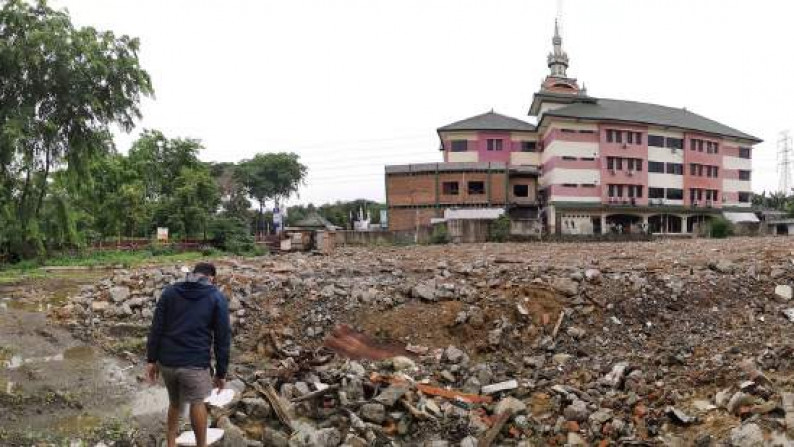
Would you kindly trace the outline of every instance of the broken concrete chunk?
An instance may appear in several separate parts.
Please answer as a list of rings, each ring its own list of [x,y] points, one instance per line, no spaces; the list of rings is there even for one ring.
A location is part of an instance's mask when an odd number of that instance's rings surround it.
[[[384,405],[379,403],[368,403],[363,405],[362,406],[360,412],[362,419],[379,424],[381,424],[385,420],[386,414],[386,410]]]
[[[489,385],[483,386],[481,390],[481,394],[491,394],[502,391],[510,390],[518,388],[518,384],[517,380],[514,379],[506,381],[497,383]]]
[[[513,397],[508,396],[500,400],[497,404],[494,410],[494,414],[500,414],[511,410],[511,414],[515,415],[526,410],[527,406],[521,401]]]
[[[391,407],[408,391],[408,387],[403,385],[391,385],[380,393],[374,400],[376,402],[382,404],[387,407]]]
[[[666,408],[665,412],[672,421],[679,424],[684,425],[689,425],[696,422],[697,418],[688,415],[682,411],[674,407],[670,406]]]
[[[787,285],[777,285],[774,291],[776,297],[782,300],[787,301],[791,300],[793,295],[794,295],[794,291],[791,286]]]

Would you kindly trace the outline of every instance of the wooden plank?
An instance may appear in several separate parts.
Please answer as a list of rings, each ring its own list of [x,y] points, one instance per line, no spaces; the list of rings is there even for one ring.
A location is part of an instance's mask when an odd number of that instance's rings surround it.
[[[479,441],[478,443],[478,447],[490,447],[496,438],[503,427],[511,417],[513,413],[512,409],[509,409],[504,412],[499,414],[495,417],[493,425],[489,428]]]
[[[292,419],[284,405],[280,397],[270,384],[264,388],[257,383],[252,383],[254,389],[265,397],[268,401],[279,419],[288,429],[290,433],[294,430]]]

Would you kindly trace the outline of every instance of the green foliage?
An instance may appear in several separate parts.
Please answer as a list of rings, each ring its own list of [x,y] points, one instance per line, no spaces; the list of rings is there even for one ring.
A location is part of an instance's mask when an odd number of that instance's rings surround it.
[[[510,233],[510,220],[507,216],[503,215],[491,222],[489,226],[488,240],[492,242],[505,242],[509,239]]]
[[[450,238],[446,224],[441,223],[433,226],[433,230],[431,236],[431,243],[436,244],[445,244],[450,242]]]
[[[259,205],[259,228],[263,228],[265,202],[271,200],[278,204],[295,193],[304,181],[308,168],[299,161],[299,155],[292,153],[261,153],[255,155],[252,159],[242,161],[235,172],[235,178],[245,189],[248,195],[256,200]]]
[[[210,232],[212,235],[214,244],[227,252],[240,255],[253,252],[255,251],[255,242],[246,224],[235,217],[220,216],[213,219],[210,225]]]
[[[733,234],[733,226],[731,222],[726,219],[722,217],[714,217],[709,220],[705,227],[705,230],[710,237],[717,238],[725,238]]]
[[[22,0],[7,0],[0,9],[0,150],[0,252],[14,259],[42,256],[46,246],[70,245],[76,243],[76,221],[65,198],[47,200],[52,177],[56,171],[78,183],[84,181],[92,160],[105,155],[113,149],[110,128],[113,123],[128,131],[140,116],[139,105],[141,97],[153,93],[149,76],[138,64],[138,40],[89,27],[74,27],[67,12],[54,10],[43,1],[32,4]],[[50,215],[44,223],[39,222],[46,213]]]
[[[342,228],[352,228],[353,225],[352,216],[355,220],[363,210],[366,219],[367,213],[371,218],[371,223],[376,224],[380,223],[380,210],[385,209],[387,205],[364,199],[359,199],[346,202],[340,201],[323,205],[316,207],[312,204],[294,206],[289,208],[287,221],[288,225],[292,225],[314,212],[327,219],[332,223]]]

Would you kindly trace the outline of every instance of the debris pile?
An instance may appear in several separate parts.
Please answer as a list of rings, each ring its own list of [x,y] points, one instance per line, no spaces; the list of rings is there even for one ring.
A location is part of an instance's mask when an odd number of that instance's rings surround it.
[[[235,335],[231,386],[240,391],[238,399],[228,410],[213,410],[217,425],[241,445],[327,446],[402,445],[611,445],[788,445],[787,436],[794,436],[794,395],[791,388],[794,344],[787,335],[794,331],[791,285],[794,278],[794,246],[787,239],[755,238],[721,241],[683,240],[646,243],[487,245],[362,249],[341,249],[329,257],[295,254],[257,260],[219,262],[221,287],[229,298]],[[82,292],[54,313],[78,333],[110,346],[144,334],[161,287],[183,277],[177,267],[121,271]],[[140,358],[141,352],[134,349],[128,356]]]

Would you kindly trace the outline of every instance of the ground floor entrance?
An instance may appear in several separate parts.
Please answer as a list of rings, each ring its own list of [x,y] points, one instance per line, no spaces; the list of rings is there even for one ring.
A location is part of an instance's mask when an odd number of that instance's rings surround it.
[[[583,235],[606,234],[647,234],[670,235],[697,235],[706,230],[709,221],[716,214],[697,214],[672,212],[660,213],[654,210],[630,211],[593,210],[589,211],[581,210],[559,209],[555,210],[550,207],[542,214],[548,217],[546,222],[549,232],[553,234]],[[777,232],[783,232],[782,228]]]

